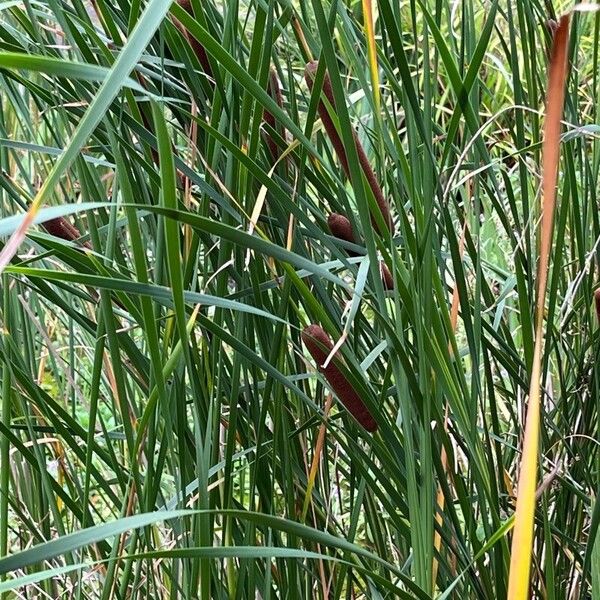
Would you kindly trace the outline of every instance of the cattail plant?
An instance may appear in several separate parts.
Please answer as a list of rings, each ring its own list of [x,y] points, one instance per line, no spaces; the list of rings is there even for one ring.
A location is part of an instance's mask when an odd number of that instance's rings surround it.
[[[277,73],[274,67],[271,67],[267,86],[267,92],[281,109],[283,106],[283,101],[281,89]],[[281,137],[285,139],[285,130],[279,126],[273,114],[265,109],[263,117],[264,122],[269,125],[272,129],[278,132]],[[266,139],[270,152],[274,160],[278,159],[281,153],[281,151],[275,139],[267,131]]]
[[[598,320],[599,325],[600,323],[600,288],[595,291],[594,296],[595,305],[596,313]]]
[[[391,216],[388,203],[383,194],[381,187],[369,162],[363,147],[356,133],[352,131],[356,150],[360,164],[388,230],[392,228]],[[350,177],[349,165],[346,152],[341,138],[330,115],[326,103],[320,100],[318,106],[318,113],[347,177]],[[305,81],[312,92],[315,77],[318,67],[318,61],[312,61],[305,66]],[[323,94],[331,106],[335,111],[335,103],[329,74],[325,72],[322,89]],[[377,230],[382,234],[377,221],[372,214],[371,219]]]
[[[338,213],[332,213],[328,218],[328,226],[332,236],[350,243],[356,244],[355,238],[351,223],[347,217]],[[384,288],[389,291],[394,289],[394,282],[392,274],[383,260],[379,262],[380,272]],[[347,248],[348,255],[353,256],[358,256],[361,254]]]
[[[350,220],[344,215],[337,213],[333,213],[329,215],[327,222],[329,229],[332,235],[338,239],[354,244],[356,244],[356,241]],[[359,256],[360,254],[352,250],[347,250],[348,255],[353,256]]]
[[[204,71],[205,74],[210,78],[212,78],[213,74],[208,55],[203,45],[193,36],[192,36],[179,20],[174,19],[174,23],[188,41],[192,49]],[[190,16],[194,16],[193,8],[190,0],[177,0],[177,4],[187,12]]]
[[[304,329],[301,335],[304,343],[316,363],[319,370],[324,375],[330,386],[345,407],[350,413],[367,431],[372,432],[377,431],[377,424],[369,411],[356,391],[335,363],[335,358],[329,362],[327,366],[323,366],[334,347],[332,341],[323,328],[316,324],[312,324]]]

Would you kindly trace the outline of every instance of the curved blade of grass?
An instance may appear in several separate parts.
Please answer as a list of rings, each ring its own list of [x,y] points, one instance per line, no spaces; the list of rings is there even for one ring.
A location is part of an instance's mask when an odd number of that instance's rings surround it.
[[[37,278],[54,281],[71,282],[102,289],[123,291],[129,294],[145,295],[166,306],[173,307],[173,291],[168,287],[105,276],[77,273],[55,271],[25,267],[11,266],[5,269],[6,273],[18,274],[33,278]],[[203,306],[214,306],[229,310],[237,310],[277,321],[284,322],[280,318],[265,311],[233,300],[196,292],[182,290],[182,299],[191,304],[199,304]]]
[[[514,515],[507,519],[479,550],[473,558],[452,583],[436,600],[446,600],[451,597],[451,594],[464,576],[476,563],[478,559],[482,557],[500,540],[511,530],[514,525]]]
[[[184,510],[147,513],[124,518],[112,522],[99,525],[52,540],[4,558],[0,559],[0,574],[6,573],[48,560],[107,538],[160,521],[169,520],[191,515],[194,511]]]
[[[110,69],[102,66],[71,61],[44,56],[13,52],[0,52],[0,67],[2,68],[36,72],[57,77],[94,82],[104,82],[109,75]],[[122,87],[127,87],[148,96],[149,92],[136,81],[130,77],[125,77],[122,82]]]
[[[24,576],[8,580],[0,583],[0,595],[12,590],[41,582],[47,579],[57,577],[76,570],[89,568],[94,565],[91,563],[77,563],[79,564],[69,565],[62,567],[40,571]]]
[[[52,219],[78,213],[83,211],[92,210],[108,206],[111,203],[101,202],[93,203],[67,204],[53,207],[47,207],[39,210],[33,220],[32,224],[40,224]],[[0,220],[0,237],[11,235],[20,228],[27,219],[27,214],[15,215]]]
[[[128,206],[168,217],[190,225],[195,228],[230,241],[243,248],[249,248],[263,254],[274,258],[282,262],[286,262],[299,269],[303,269],[330,281],[350,291],[351,286],[341,278],[331,273],[327,268],[293,252],[287,250],[269,241],[220,222],[188,212],[156,206],[126,205],[122,206]]]
[[[402,569],[374,553],[348,540],[297,522],[292,520],[252,511],[245,511],[232,509],[216,510],[201,510],[196,512],[201,513],[227,515],[245,521],[253,523],[260,527],[271,528],[288,534],[297,536],[308,541],[327,547],[335,548],[363,558],[383,566],[393,572],[412,594],[415,599],[426,600],[431,597],[416,585],[412,580],[403,573]],[[411,597],[407,593],[404,597]]]
[[[19,150],[24,150],[28,152],[44,154],[52,156],[60,156],[63,151],[59,148],[53,147],[30,143],[17,140],[12,140],[5,138],[0,138],[0,148],[9,148]],[[113,168],[114,164],[103,159],[94,157],[86,154],[82,154],[81,158],[92,165]]]
[[[141,553],[129,556],[130,560],[149,560],[187,558],[193,559],[201,557],[215,559],[221,559],[229,557],[252,560],[281,558],[288,559],[304,559],[323,560],[346,565],[357,569],[367,578],[372,578],[379,584],[393,592],[399,597],[408,600],[414,598],[388,581],[374,573],[369,569],[341,558],[307,550],[269,546],[240,546],[226,547],[198,547],[178,548]],[[81,569],[91,569],[105,562],[112,562],[121,558],[117,557],[106,561],[97,561],[72,565],[46,570],[0,583],[0,594],[9,591],[56,577]]]
[[[522,455],[519,475],[508,589],[508,600],[524,600],[528,598],[534,523],[540,420],[541,370],[544,336],[544,312],[556,197],[556,185],[559,161],[561,120],[563,108],[567,73],[567,55],[570,14],[562,17],[554,37],[548,86],[543,148],[542,215],[540,226],[540,252],[537,275],[536,330],[533,365],[531,374],[529,396]]]

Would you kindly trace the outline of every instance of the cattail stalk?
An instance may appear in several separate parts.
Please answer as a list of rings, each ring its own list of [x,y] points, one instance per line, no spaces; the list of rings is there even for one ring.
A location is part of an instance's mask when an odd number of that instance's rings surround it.
[[[188,41],[192,49],[204,71],[205,74],[210,78],[212,78],[213,74],[209,58],[204,46],[193,36],[192,36],[179,20],[174,19],[174,23]],[[190,16],[194,17],[193,6],[192,8],[191,0],[177,0],[177,4],[187,12]]]
[[[272,67],[269,73],[269,78],[267,86],[267,92],[281,109],[283,106],[283,99],[280,85],[276,70]],[[265,109],[263,116],[263,121],[271,127],[271,128],[279,133],[281,137],[285,139],[285,132],[282,127],[279,127],[274,115]],[[272,156],[275,161],[279,158],[281,151],[275,139],[267,132],[266,137],[267,143]]]
[[[391,230],[392,225],[389,205],[383,194],[382,190],[367,157],[363,147],[354,129],[352,133],[359,162],[370,187],[388,230]],[[330,115],[325,103],[320,99],[318,106],[318,113],[344,170],[349,179],[350,173],[347,155],[341,138]],[[335,111],[336,107],[330,78],[327,72],[325,72],[322,89],[322,93]],[[310,90],[312,91],[315,77],[318,67],[318,61],[312,61],[305,66],[305,79]],[[372,223],[380,233],[384,233],[380,229],[377,220],[371,215]]]
[[[356,391],[335,363],[335,359],[330,361],[326,367],[322,367],[334,347],[332,341],[320,325],[313,324],[305,328],[301,334],[304,344],[315,361],[320,372],[324,375],[330,386],[344,406],[356,420],[360,424],[369,432],[377,431],[377,423]]]

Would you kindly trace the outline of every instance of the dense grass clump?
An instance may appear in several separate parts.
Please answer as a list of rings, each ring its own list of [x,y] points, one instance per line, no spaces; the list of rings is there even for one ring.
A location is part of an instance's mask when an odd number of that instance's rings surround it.
[[[537,2],[288,0],[31,1],[2,3],[0,25],[0,599],[224,598],[587,599],[600,599],[599,326],[600,317],[599,94],[600,14],[566,5]]]

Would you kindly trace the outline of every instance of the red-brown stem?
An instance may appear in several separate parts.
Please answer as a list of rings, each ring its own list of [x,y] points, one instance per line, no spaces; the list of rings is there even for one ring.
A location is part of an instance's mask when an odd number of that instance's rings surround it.
[[[312,324],[304,329],[301,335],[304,343],[316,363],[319,370],[326,378],[330,386],[348,411],[367,431],[372,432],[377,430],[378,425],[358,394],[335,363],[335,356],[325,368],[323,365],[333,348],[333,343],[323,328],[316,324]]]
[[[204,71],[208,77],[212,78],[213,74],[208,55],[204,47],[195,37],[191,35],[181,22],[174,18],[174,22],[189,42],[192,49]],[[192,8],[191,0],[177,0],[177,4],[187,12],[190,16],[194,17],[193,6]]]
[[[376,201],[388,230],[391,230],[391,219],[389,205],[383,194],[382,190],[367,157],[363,147],[354,129],[352,133],[359,162]],[[339,135],[325,103],[321,100],[318,105],[319,115],[347,177],[350,178],[350,174],[347,156],[342,140]],[[335,109],[335,102],[329,74],[325,72],[322,89],[322,93],[327,99],[330,105]],[[314,80],[318,67],[318,60],[307,63],[305,70],[305,79],[310,90],[312,91]],[[381,233],[377,220],[371,215],[372,222],[377,229]]]
[[[276,70],[272,67],[269,73],[269,78],[267,86],[267,92],[281,109],[283,106],[283,101],[282,94]],[[274,115],[265,109],[263,117],[264,121],[274,130],[278,132],[282,138],[285,138],[285,131],[280,126],[279,128]],[[279,146],[273,137],[268,132],[266,135],[267,143],[274,161],[278,159],[281,153]]]

